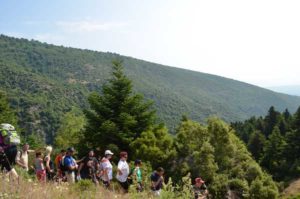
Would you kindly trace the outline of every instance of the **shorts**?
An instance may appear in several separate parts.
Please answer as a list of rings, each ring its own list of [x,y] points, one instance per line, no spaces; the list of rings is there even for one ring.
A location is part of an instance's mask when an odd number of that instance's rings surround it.
[[[46,182],[46,170],[40,170],[36,171],[36,176],[38,180],[38,181],[42,182]]]
[[[118,181],[122,188],[126,191],[128,191],[129,187],[129,185],[128,181],[122,182]]]

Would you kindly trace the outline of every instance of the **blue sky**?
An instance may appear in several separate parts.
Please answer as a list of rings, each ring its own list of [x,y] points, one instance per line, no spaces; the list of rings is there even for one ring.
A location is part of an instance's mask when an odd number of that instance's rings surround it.
[[[258,0],[247,1],[235,0],[219,1],[181,0],[98,0],[54,0],[50,1],[42,0],[0,0],[0,33],[12,36],[38,40],[49,43],[80,48],[114,52],[154,62],[223,76],[266,87],[271,86],[300,84],[300,55],[300,2],[296,1]]]

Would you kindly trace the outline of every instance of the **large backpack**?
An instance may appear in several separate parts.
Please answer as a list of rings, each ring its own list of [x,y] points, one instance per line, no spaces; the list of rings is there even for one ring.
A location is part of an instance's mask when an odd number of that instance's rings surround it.
[[[15,129],[11,124],[3,123],[4,124],[0,124],[0,129],[1,135],[3,139],[3,144],[8,145],[19,145],[20,143],[20,137]]]

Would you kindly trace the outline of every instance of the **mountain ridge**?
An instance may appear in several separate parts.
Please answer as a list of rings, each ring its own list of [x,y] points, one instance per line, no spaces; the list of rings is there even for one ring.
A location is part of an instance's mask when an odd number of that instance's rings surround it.
[[[166,122],[167,126],[173,131],[180,120],[183,114],[197,121],[203,121],[213,114],[228,122],[246,119],[254,115],[264,115],[270,106],[275,106],[278,110],[282,111],[286,108],[293,112],[300,106],[300,97],[291,96],[274,92],[260,87],[239,81],[211,74],[194,71],[171,66],[167,66],[113,53],[58,46],[33,40],[19,39],[0,35],[0,90],[6,91],[9,95],[11,105],[18,110],[21,125],[27,132],[36,132],[46,137],[48,141],[52,141],[64,113],[75,107],[81,108],[88,108],[86,97],[91,91],[101,91],[102,84],[106,82],[111,71],[111,61],[115,59],[122,59],[126,75],[133,80],[134,90],[143,94],[146,98],[154,101],[154,107],[157,111],[160,121]]]

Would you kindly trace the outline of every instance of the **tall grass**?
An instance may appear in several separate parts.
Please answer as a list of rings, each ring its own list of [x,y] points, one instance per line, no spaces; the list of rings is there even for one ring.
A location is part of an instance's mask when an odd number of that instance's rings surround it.
[[[10,198],[19,199],[54,199],[73,199],[77,198],[84,199],[141,199],[139,198],[148,199],[153,199],[155,198],[149,188],[150,187],[145,187],[145,190],[142,192],[137,192],[134,185],[131,186],[129,193],[125,194],[121,192],[120,186],[115,182],[112,183],[110,190],[105,189],[102,185],[96,185],[88,180],[82,180],[75,184],[71,185],[67,183],[60,183],[60,184],[53,182],[44,183],[40,183],[35,180],[34,176],[30,175],[22,176],[24,175],[19,171],[20,177],[19,183],[16,181],[10,181],[5,175],[1,174],[0,177],[0,199],[12,199]],[[181,199],[187,199],[191,198],[190,186],[187,184],[183,187],[179,188],[178,186],[172,186],[171,180],[161,192],[161,197],[159,198],[166,199],[176,198]]]

